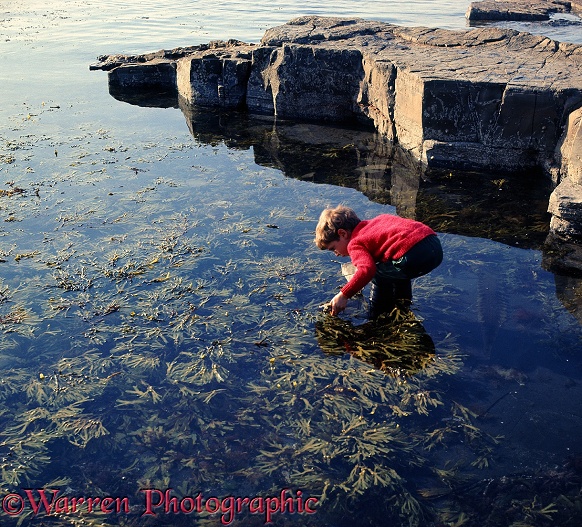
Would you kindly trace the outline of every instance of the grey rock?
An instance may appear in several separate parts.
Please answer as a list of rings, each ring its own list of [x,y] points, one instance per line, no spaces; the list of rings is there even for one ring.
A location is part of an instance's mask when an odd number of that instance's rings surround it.
[[[267,104],[277,116],[293,118],[321,119],[323,114],[333,120],[368,117],[373,120],[378,130],[413,152],[429,165],[447,163],[440,153],[448,151],[458,159],[463,157],[471,168],[493,167],[508,170],[539,164],[552,155],[562,131],[564,115],[582,103],[582,46],[564,46],[547,38],[496,28],[481,28],[465,32],[423,28],[403,28],[375,22],[313,18],[299,18],[281,27],[268,30],[261,43],[263,57],[267,54],[270,60],[251,73],[251,79],[260,79],[264,84],[253,82],[249,97],[253,102],[271,99]],[[259,97],[254,96],[257,86],[262,89]]]
[[[165,91],[176,91],[176,63],[162,59],[154,59],[147,62],[138,64],[129,62],[113,68],[108,75],[109,85],[115,89],[126,90],[141,90],[145,89]]]
[[[582,187],[566,177],[555,189],[550,198],[548,210],[553,216],[551,222],[551,227],[554,233],[567,237],[577,237],[582,239],[582,232],[580,229],[580,220],[582,217]]]
[[[496,20],[529,21],[548,20],[553,13],[570,13],[572,10],[572,2],[563,0],[485,0],[471,3],[466,14],[467,19],[473,21],[491,21]],[[576,9],[576,3],[574,5]]]
[[[286,44],[278,48],[263,48],[262,53],[255,53],[253,57],[254,64],[261,64],[262,68],[254,68],[247,96],[249,109],[253,111],[272,111],[275,115],[286,118],[319,120],[337,122],[357,115],[356,97],[363,74],[362,56],[359,50],[347,48],[331,48]]]
[[[579,214],[581,191],[580,144],[580,117],[574,112],[582,107],[582,45],[562,43],[543,37],[506,29],[484,27],[463,31],[416,27],[401,27],[380,22],[337,18],[301,17],[266,32],[259,46],[237,42],[222,42],[200,47],[188,53],[179,50],[158,52],[150,61],[145,54],[132,61],[118,56],[100,58],[104,68],[121,62],[109,72],[110,87],[175,88],[183,105],[245,108],[255,113],[266,113],[284,119],[327,121],[372,121],[378,132],[428,167],[513,171],[542,166],[558,185],[551,204],[553,234],[559,239],[572,240],[582,232],[582,218]],[[561,2],[541,2],[561,6]]]
[[[178,61],[177,76],[177,86],[179,94],[193,105],[232,108],[238,108],[245,105],[246,88],[251,68],[250,60],[237,58],[201,57],[188,57]]]

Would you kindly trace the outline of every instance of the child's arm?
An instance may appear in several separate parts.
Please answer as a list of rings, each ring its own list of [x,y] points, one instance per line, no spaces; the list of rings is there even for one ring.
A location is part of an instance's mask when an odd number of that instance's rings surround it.
[[[365,248],[357,246],[352,248],[350,245],[350,255],[352,262],[356,268],[356,272],[348,282],[341,290],[341,291],[346,298],[350,298],[353,296],[366,286],[372,279],[376,272],[376,264],[373,257]]]
[[[376,272],[376,265],[372,256],[369,252],[358,247],[353,250],[350,247],[350,254],[353,263],[356,267],[356,271],[348,282],[334,298],[330,301],[331,314],[336,315],[345,310],[349,298],[356,294],[368,284],[374,276]]]
[[[336,315],[346,309],[348,299],[341,291],[331,300],[330,304],[331,314]]]

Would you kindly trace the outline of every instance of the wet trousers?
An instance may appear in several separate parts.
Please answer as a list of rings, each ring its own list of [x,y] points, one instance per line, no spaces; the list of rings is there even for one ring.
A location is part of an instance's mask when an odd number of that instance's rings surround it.
[[[412,299],[412,279],[425,275],[440,265],[443,258],[443,253],[440,241],[436,235],[431,235],[419,242],[400,258],[377,264],[376,273],[371,283],[370,304],[370,318],[375,318],[382,313],[391,311],[399,302],[409,304]]]

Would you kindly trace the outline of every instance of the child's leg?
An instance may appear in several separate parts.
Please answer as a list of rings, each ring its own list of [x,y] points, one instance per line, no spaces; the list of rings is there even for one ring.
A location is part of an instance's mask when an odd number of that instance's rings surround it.
[[[437,236],[433,235],[426,238],[417,244],[398,260],[378,264],[376,268],[376,274],[372,282],[372,287],[370,299],[370,318],[374,318],[382,313],[391,311],[396,306],[397,300],[402,305],[408,303],[412,300],[412,294],[411,279],[424,275],[436,268],[442,262],[443,256],[441,244]]]
[[[371,283],[370,300],[370,307],[369,318],[372,319],[376,318],[383,313],[391,312],[397,305],[408,307],[412,298],[412,292],[411,281],[407,279],[388,281],[375,278]]]
[[[443,259],[443,253],[440,241],[436,235],[431,235],[419,242],[413,247],[401,258],[393,262],[394,267],[406,274],[409,278],[416,278],[425,275],[440,265]]]
[[[368,318],[373,320],[383,313],[391,312],[394,308],[396,304],[394,296],[393,282],[382,282],[379,284],[374,281],[371,283],[370,298],[370,306]]]
[[[395,297],[397,301],[412,301],[412,280],[399,280],[394,283],[394,289]]]

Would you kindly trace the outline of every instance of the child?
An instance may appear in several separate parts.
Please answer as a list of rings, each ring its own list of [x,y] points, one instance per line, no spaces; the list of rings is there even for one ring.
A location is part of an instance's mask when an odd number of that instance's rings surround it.
[[[333,299],[330,304],[332,315],[336,315],[345,309],[348,300],[372,281],[370,318],[374,318],[384,312],[391,311],[397,300],[412,300],[411,279],[424,275],[436,268],[442,261],[443,256],[441,244],[435,232],[429,227],[420,222],[388,214],[384,214],[370,220],[360,220],[352,209],[341,205],[335,208],[326,209],[322,212],[316,230],[315,244],[321,249],[331,250],[338,256],[349,256],[356,269],[355,274]]]

